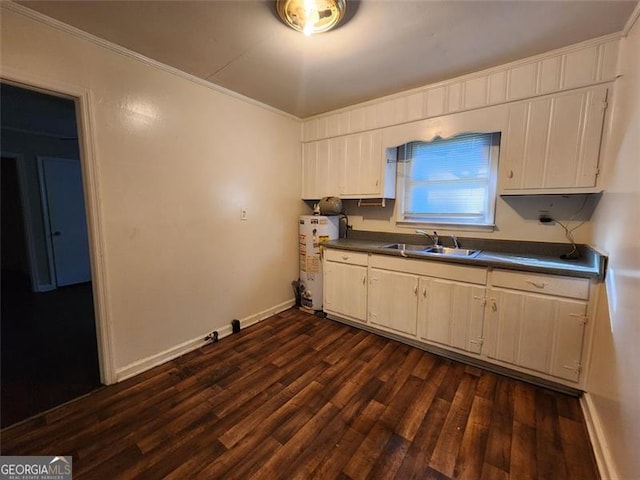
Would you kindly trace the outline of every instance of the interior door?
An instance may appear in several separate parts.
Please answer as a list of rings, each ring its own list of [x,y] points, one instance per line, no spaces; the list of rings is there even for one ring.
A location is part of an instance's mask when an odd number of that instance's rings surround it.
[[[58,286],[63,286],[91,281],[89,250],[81,169],[79,160],[44,157],[38,157],[43,205],[43,211],[48,220],[51,250],[56,282]]]

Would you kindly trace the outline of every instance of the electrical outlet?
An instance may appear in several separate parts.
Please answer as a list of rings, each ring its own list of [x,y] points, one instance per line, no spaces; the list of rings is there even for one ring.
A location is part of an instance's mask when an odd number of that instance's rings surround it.
[[[241,215],[240,219],[244,221],[248,220],[247,219],[247,210],[246,208],[242,208],[241,211]]]

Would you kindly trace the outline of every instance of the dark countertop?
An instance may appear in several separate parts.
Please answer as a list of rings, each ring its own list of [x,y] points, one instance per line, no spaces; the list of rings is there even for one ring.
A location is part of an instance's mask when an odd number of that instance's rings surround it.
[[[481,251],[476,255],[470,257],[446,256],[439,254],[405,251],[404,255],[409,258],[506,269],[587,278],[604,279],[607,257],[584,245],[577,246],[581,256],[574,260],[563,259],[559,257],[571,251],[571,245],[564,243],[552,243],[458,238],[461,247]],[[400,251],[383,247],[392,243],[404,243],[429,246],[431,242],[424,236],[408,234],[395,234],[380,232],[350,231],[349,238],[335,240],[322,244],[327,248],[340,249],[395,256],[402,256]],[[443,237],[441,243],[451,247],[449,237]]]

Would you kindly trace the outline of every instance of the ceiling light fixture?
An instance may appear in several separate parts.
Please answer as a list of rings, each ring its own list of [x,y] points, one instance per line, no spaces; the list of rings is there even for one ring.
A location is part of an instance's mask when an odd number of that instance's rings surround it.
[[[346,0],[276,0],[276,8],[278,14],[285,24],[298,31],[302,32],[308,36],[315,33],[325,32],[335,27],[343,19],[346,9]]]

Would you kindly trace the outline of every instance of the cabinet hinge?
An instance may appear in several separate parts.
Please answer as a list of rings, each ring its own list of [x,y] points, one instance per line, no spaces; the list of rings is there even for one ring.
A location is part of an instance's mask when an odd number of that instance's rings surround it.
[[[469,340],[469,343],[474,344],[483,345],[484,341],[484,339],[483,338],[479,338],[475,340]]]
[[[594,176],[598,176],[599,175],[601,170],[600,169],[599,167],[596,167],[594,172]]]
[[[486,306],[487,302],[487,298],[485,297],[477,296],[472,297],[476,300],[480,300],[481,306]]]
[[[580,325],[585,325],[587,324],[589,319],[588,318],[587,316],[579,314],[570,314],[571,317],[575,318],[579,321]]]
[[[566,365],[563,366],[563,368],[568,370],[576,372],[578,374],[580,374],[582,370],[582,364],[577,362],[576,362],[574,366]]]

